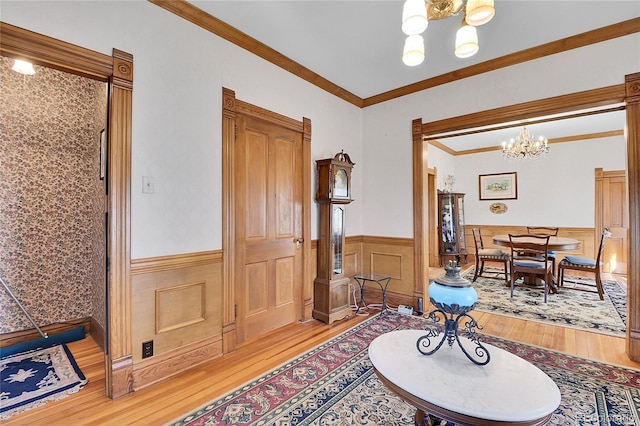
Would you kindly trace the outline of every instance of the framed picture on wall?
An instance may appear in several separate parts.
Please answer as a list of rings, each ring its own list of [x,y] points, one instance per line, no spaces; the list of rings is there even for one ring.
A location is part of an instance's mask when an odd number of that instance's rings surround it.
[[[517,199],[517,172],[508,172],[510,173],[489,174],[479,175],[479,200],[494,200]]]
[[[107,152],[107,146],[106,131],[103,129],[100,133],[100,161],[99,168],[100,166],[99,176],[102,181],[105,177],[106,172]]]

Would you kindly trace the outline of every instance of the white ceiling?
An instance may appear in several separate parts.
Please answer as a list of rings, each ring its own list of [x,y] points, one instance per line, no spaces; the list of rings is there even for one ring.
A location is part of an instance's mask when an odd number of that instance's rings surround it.
[[[420,81],[526,49],[640,16],[640,0],[495,0],[496,15],[490,22],[478,28],[480,51],[472,58],[458,59],[453,52],[455,33],[461,22],[461,16],[431,22],[424,34],[426,54],[425,62],[415,67],[409,67],[402,64],[401,56],[405,37],[400,28],[403,0],[290,0],[286,1],[274,0],[189,0],[197,7],[229,24],[359,97],[365,98]],[[471,149],[474,145],[482,145],[479,138],[474,141],[454,149]],[[603,123],[596,131],[614,130],[611,124]],[[581,119],[595,125],[597,119]],[[624,124],[624,112],[611,115],[621,117]],[[551,133],[544,136],[555,137]]]

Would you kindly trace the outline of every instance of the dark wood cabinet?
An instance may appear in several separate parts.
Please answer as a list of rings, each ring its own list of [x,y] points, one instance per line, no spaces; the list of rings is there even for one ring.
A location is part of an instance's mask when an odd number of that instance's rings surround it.
[[[349,302],[349,286],[350,278],[345,276],[343,262],[345,238],[345,227],[346,205],[352,201],[351,195],[351,171],[354,164],[346,153],[340,152],[335,157],[317,161],[318,181],[316,200],[319,204],[319,220],[320,230],[318,243],[317,276],[314,282],[314,302],[313,317],[329,324],[337,320],[350,316],[352,312]]]
[[[458,256],[461,262],[467,263],[467,256],[465,230],[464,205],[464,194],[460,193],[451,193],[438,191],[439,249],[440,262],[442,266],[446,264],[451,260],[457,260]]]

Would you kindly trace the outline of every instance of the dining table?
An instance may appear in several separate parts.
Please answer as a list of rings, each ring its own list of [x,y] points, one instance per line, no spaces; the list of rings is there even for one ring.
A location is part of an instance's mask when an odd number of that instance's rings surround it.
[[[548,250],[557,251],[566,251],[575,250],[580,247],[580,240],[564,237],[550,236],[548,246]],[[501,234],[493,236],[493,243],[500,246],[510,247],[510,240],[508,234]],[[519,241],[526,242],[536,243],[540,242],[532,237],[529,241],[525,238],[520,238]]]
[[[569,251],[578,249],[580,246],[580,240],[566,237],[550,236],[548,243],[548,251]],[[509,247],[511,244],[509,234],[500,234],[493,236],[492,240],[495,245]],[[555,283],[556,279],[555,275],[555,271],[553,271],[552,282],[548,284],[552,293],[557,293],[558,291]],[[536,284],[535,275],[525,278],[525,283],[533,285]],[[528,240],[525,238],[519,238],[519,241],[524,241],[532,243],[539,243],[539,240],[532,238]]]

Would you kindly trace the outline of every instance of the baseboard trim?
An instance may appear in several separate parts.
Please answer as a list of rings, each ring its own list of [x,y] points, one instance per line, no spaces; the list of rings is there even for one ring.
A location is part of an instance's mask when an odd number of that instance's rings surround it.
[[[85,334],[90,333],[91,327],[91,317],[85,317],[58,323],[56,323],[41,327],[41,330],[48,335],[53,335],[73,330],[83,325]],[[42,337],[34,327],[30,329],[8,333],[0,335],[0,347],[4,347],[36,339]]]
[[[222,336],[216,336],[177,349],[168,353],[152,357],[146,360],[136,363],[133,368],[133,389],[137,391],[180,373],[188,369],[205,362],[222,356],[223,352],[222,345]]]
[[[104,354],[106,345],[105,332],[103,326],[100,324],[92,317],[91,320],[90,334],[93,339],[103,352]]]

